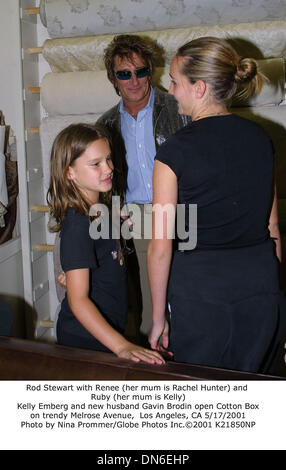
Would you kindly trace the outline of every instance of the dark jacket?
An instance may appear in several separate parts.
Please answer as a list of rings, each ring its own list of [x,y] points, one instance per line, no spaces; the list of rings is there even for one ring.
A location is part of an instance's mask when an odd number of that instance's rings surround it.
[[[191,121],[189,117],[179,115],[178,110],[177,103],[173,97],[167,93],[155,87],[154,94],[153,125],[156,149],[171,135]],[[115,169],[114,180],[114,189],[116,194],[124,194],[127,188],[127,175],[128,169],[125,156],[126,152],[124,142],[121,133],[121,126],[120,103],[118,103],[99,118],[98,122],[104,125],[109,129],[111,136],[113,161]]]

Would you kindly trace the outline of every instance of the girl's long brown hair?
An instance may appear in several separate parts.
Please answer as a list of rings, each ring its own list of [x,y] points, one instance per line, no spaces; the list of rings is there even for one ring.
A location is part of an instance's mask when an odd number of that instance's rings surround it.
[[[110,144],[110,138],[107,130],[102,126],[98,124],[90,124],[81,123],[77,124],[72,124],[60,132],[55,139],[51,151],[50,174],[50,183],[47,195],[47,201],[53,221],[49,225],[50,230],[54,232],[60,231],[63,219],[67,211],[68,207],[72,207],[77,211],[83,214],[89,214],[90,204],[82,193],[73,182],[72,180],[68,179],[67,174],[69,168],[77,158],[81,156],[92,142],[104,138]],[[112,191],[105,193],[100,193],[100,201],[110,207],[111,201]]]

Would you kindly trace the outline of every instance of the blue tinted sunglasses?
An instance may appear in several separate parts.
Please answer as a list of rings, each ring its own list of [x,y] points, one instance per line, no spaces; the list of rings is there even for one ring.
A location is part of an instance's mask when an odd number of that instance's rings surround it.
[[[119,80],[128,80],[131,78],[132,74],[133,73],[129,70],[120,70],[114,73]],[[146,67],[141,67],[135,70],[135,74],[137,78],[142,78],[147,76],[150,75],[150,71],[149,67],[144,66]]]

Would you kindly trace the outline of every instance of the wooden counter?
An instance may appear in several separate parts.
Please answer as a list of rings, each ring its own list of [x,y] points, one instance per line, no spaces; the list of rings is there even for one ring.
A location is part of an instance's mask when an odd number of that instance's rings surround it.
[[[68,347],[37,341],[32,341],[9,337],[0,337],[0,380],[126,380],[165,380],[273,380],[286,379],[282,377],[261,375],[194,365],[189,364],[177,363],[170,361],[163,366],[140,363],[136,363],[118,358],[112,354]]]

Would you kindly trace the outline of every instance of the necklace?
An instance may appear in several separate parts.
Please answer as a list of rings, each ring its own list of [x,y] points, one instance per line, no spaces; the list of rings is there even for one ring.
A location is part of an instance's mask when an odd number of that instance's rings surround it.
[[[197,117],[191,120],[194,121],[195,121],[202,118],[206,117],[222,115],[226,115],[230,114],[230,113],[223,111],[221,111],[221,112],[205,114],[196,116]]]

